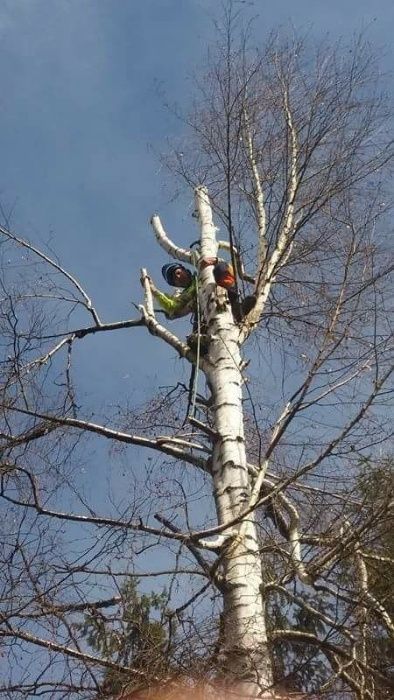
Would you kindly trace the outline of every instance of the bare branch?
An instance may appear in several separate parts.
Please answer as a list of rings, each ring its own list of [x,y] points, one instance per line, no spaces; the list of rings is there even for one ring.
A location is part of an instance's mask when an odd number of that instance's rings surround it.
[[[160,219],[158,215],[153,215],[151,219],[151,223],[157,240],[160,246],[171,256],[183,262],[192,263],[193,260],[192,255],[192,251],[182,248],[173,243],[168,237],[163,227]]]
[[[76,288],[83,298],[85,307],[91,314],[97,326],[101,326],[101,322],[91,300],[77,279],[55,261],[27,241],[17,236],[0,225],[0,233],[8,239],[29,250],[47,263],[70,281]]]

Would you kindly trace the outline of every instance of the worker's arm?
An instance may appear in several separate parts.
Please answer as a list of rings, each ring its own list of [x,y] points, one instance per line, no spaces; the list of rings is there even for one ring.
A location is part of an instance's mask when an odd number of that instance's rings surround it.
[[[195,280],[193,280],[192,284],[178,295],[169,295],[158,290],[153,285],[152,292],[154,297],[160,305],[169,319],[173,319],[182,317],[192,312],[195,304],[196,290]]]

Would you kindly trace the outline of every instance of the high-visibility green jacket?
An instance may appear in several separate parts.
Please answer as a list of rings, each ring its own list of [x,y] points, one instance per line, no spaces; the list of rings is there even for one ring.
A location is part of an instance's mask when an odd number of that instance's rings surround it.
[[[190,285],[184,289],[178,289],[174,294],[167,294],[155,289],[152,293],[154,297],[158,302],[164,311],[167,318],[172,319],[180,318],[194,312],[196,308],[196,295],[197,293],[196,278],[195,275]]]

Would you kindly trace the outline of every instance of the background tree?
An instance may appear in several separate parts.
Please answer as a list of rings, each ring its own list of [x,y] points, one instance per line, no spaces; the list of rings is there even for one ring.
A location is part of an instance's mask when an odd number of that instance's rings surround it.
[[[169,666],[172,645],[168,631],[168,612],[166,608],[167,595],[165,591],[161,594],[138,594],[136,579],[131,579],[121,586],[119,600],[120,606],[111,611],[109,615],[103,614],[103,607],[99,610],[94,608],[86,614],[81,630],[82,636],[85,637],[90,647],[100,654],[104,659],[113,661],[118,665],[131,665],[138,671],[143,671],[147,679],[167,674],[171,670]],[[115,696],[125,690],[125,678],[123,673],[108,668],[99,695]],[[137,687],[141,686],[141,678],[137,677]]]
[[[170,659],[176,657],[176,671],[195,677],[223,676],[247,697],[257,697],[279,686],[338,695],[346,690],[363,699],[389,694],[390,675],[371,650],[369,631],[384,641],[394,631],[385,595],[371,578],[371,559],[381,556],[381,538],[390,510],[390,492],[369,500],[362,491],[363,456],[367,454],[372,475],[390,433],[388,381],[392,370],[388,285],[388,201],[384,189],[392,152],[387,133],[388,110],[376,87],[377,73],[367,45],[360,40],[349,49],[320,47],[313,53],[303,40],[287,43],[274,36],[262,51],[251,51],[243,38],[237,42],[231,4],[191,117],[191,135],[168,162],[195,189],[199,239],[197,247],[179,247],[168,237],[157,214],[151,219],[158,242],[169,255],[194,267],[198,276],[198,316],[205,346],[191,346],[154,312],[149,274],[142,272],[145,299],[135,319],[105,323],[86,290],[57,260],[3,226],[2,230],[4,271],[2,282],[2,439],[1,495],[3,504],[1,626],[3,662],[7,659],[8,676],[1,689],[4,696],[94,697],[102,692],[105,674],[124,675],[125,683],[167,681],[174,670],[158,641],[156,678],[141,662],[139,646],[115,658],[102,647],[102,640],[114,641],[113,635],[87,638],[80,630],[110,608],[121,621],[126,589],[133,591],[133,578],[157,580],[157,594],[166,586],[167,600],[149,598],[162,611],[163,639],[171,639]],[[189,390],[182,382],[167,388],[143,409],[91,407],[73,384],[73,356],[111,332],[143,326],[197,370],[186,424],[184,420]],[[257,302],[241,322],[235,324],[225,291],[214,284],[211,261],[225,252],[237,271],[236,285],[242,298],[247,283]],[[108,501],[97,498],[93,465],[104,457],[112,471],[119,467]],[[85,484],[73,472],[89,463],[89,477]],[[216,220],[228,230],[225,240],[216,240]],[[112,441],[109,455],[101,451],[100,436]],[[176,620],[176,639],[171,638],[170,619]]]

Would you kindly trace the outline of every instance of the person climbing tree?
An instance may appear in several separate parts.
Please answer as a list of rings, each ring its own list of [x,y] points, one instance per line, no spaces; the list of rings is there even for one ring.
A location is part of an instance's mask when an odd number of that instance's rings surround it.
[[[226,289],[231,307],[234,319],[236,322],[240,322],[244,317],[254,306],[256,302],[256,297],[253,295],[246,296],[242,301],[240,301],[237,289],[235,273],[233,267],[230,263],[223,261],[217,261],[213,269],[214,278],[217,285]]]
[[[167,318],[172,319],[181,318],[194,312],[196,307],[196,296],[197,292],[196,279],[195,275],[188,269],[179,263],[170,263],[162,266],[162,274],[166,282],[170,285],[177,288],[179,290],[172,294],[167,294],[157,289],[150,278],[150,285],[153,296],[158,302],[164,311]]]
[[[195,312],[197,291],[196,276],[188,269],[179,263],[170,263],[162,266],[162,274],[166,282],[182,291],[178,291],[173,294],[167,294],[157,289],[151,279],[150,283],[152,294],[164,311],[167,318],[172,319],[181,318]],[[240,322],[253,307],[255,303],[255,295],[246,296],[241,302],[238,294],[235,275],[233,267],[230,263],[213,258],[202,260],[202,266],[212,265],[214,278],[217,285],[226,288],[235,322]]]

